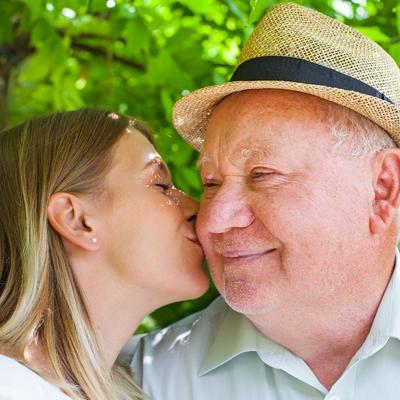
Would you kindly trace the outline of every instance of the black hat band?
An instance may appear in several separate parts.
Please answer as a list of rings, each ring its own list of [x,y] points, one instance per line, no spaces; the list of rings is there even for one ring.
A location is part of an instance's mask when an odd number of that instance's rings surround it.
[[[330,68],[298,58],[279,56],[263,56],[250,59],[240,64],[229,81],[261,81],[265,80],[274,81],[284,81],[318,85],[348,90],[375,97],[393,104],[395,103],[378,90],[359,80]]]

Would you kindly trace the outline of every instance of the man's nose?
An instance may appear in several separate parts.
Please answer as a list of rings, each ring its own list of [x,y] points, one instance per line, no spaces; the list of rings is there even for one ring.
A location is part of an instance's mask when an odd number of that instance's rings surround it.
[[[224,183],[218,190],[216,194],[209,200],[205,199],[202,204],[200,212],[201,219],[204,223],[207,230],[211,233],[223,233],[228,231],[233,228],[244,228],[250,225],[254,220],[254,215],[250,206],[248,197],[244,188],[242,188],[240,184],[226,184]]]
[[[174,189],[174,197],[177,203],[181,209],[183,213],[186,220],[194,227],[197,215],[199,208],[199,202],[187,194],[177,189]]]

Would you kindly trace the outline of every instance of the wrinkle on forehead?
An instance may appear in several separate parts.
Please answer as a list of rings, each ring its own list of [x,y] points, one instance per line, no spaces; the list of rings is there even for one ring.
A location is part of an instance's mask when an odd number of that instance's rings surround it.
[[[315,134],[317,132],[325,135],[330,132],[327,126],[330,102],[311,95],[291,91],[266,89],[245,91],[233,94],[222,100],[215,109],[211,118],[215,117],[219,120],[227,121],[223,124],[219,123],[215,126],[208,152],[214,155],[218,151],[221,156],[227,157],[226,148],[234,151],[230,154],[230,162],[234,161],[236,157],[244,157],[251,154],[256,158],[266,157],[272,145],[277,146],[281,140],[276,138],[281,136],[282,142],[286,142],[290,139],[290,135],[296,135],[296,128],[305,133]],[[265,132],[265,138],[254,137],[254,131]],[[207,154],[204,152],[199,163],[208,160]],[[208,128],[213,125],[211,120]],[[255,145],[251,142],[253,138]]]
[[[330,106],[337,106],[339,111],[341,107],[324,99],[308,94],[293,91],[273,89],[262,89],[260,90],[249,90],[235,93],[227,97],[220,102],[215,109],[214,113],[223,113],[227,121],[236,121],[238,116],[240,116],[240,123],[244,125],[244,128],[251,128],[251,125],[257,122],[258,117],[268,117],[270,114],[277,118],[287,119],[289,115],[301,125],[309,123],[324,123],[326,121]]]
[[[264,159],[271,155],[271,145],[270,141],[266,140],[260,140],[256,143],[250,143],[243,141],[238,143],[232,153],[231,157],[233,163],[239,159],[250,159],[254,161]]]

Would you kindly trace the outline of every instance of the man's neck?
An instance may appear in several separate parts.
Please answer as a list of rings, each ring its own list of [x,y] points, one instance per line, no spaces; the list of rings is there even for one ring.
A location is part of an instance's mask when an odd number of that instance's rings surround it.
[[[366,288],[365,293],[360,292],[358,302],[359,307],[355,306],[354,297],[352,302],[343,303],[340,307],[328,307],[324,310],[316,310],[312,308],[308,310],[302,310],[294,305],[288,309],[269,312],[264,316],[246,315],[249,319],[263,335],[283,346],[304,360],[324,387],[330,389],[340,377],[356,353],[365,341],[369,333],[380,303],[390,279],[393,270],[388,263],[387,273],[383,275],[380,283],[374,282],[374,287]]]

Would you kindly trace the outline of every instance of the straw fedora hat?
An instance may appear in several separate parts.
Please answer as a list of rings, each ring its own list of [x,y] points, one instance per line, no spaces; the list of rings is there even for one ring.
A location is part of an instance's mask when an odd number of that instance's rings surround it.
[[[173,123],[179,134],[197,150],[201,150],[208,119],[215,105],[225,97],[235,92],[252,89],[283,89],[307,93],[347,107],[370,119],[389,133],[400,147],[400,71],[393,59],[379,46],[358,32],[342,23],[316,11],[295,4],[287,3],[277,5],[269,10],[259,23],[240,54],[239,60],[230,82],[203,88],[186,95],[175,104],[173,112]]]

